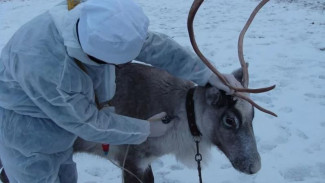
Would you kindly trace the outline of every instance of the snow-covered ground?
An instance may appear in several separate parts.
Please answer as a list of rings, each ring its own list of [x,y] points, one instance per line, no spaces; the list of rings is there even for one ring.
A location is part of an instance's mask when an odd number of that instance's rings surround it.
[[[248,31],[244,44],[245,59],[250,63],[250,87],[254,88],[274,84],[278,85],[276,89],[268,93],[253,95],[252,98],[261,105],[277,113],[279,117],[275,118],[258,111],[255,112],[254,126],[258,147],[262,160],[262,169],[255,175],[245,175],[234,170],[226,157],[217,150],[213,149],[213,157],[203,171],[203,179],[205,183],[289,183],[293,182],[306,183],[325,183],[325,117],[321,116],[325,113],[325,0],[272,0],[261,11]],[[221,72],[229,72],[239,67],[237,56],[237,40],[239,33],[247,18],[259,1],[253,0],[206,0],[200,10],[195,21],[196,38],[200,47],[209,59],[215,62]],[[190,48],[186,27],[187,14],[192,1],[188,0],[163,0],[159,1],[139,0],[151,21],[150,29],[168,34],[181,44]],[[42,12],[60,2],[60,0],[0,0],[0,51],[10,37],[21,25]],[[121,182],[120,171],[106,160],[85,154],[78,154],[73,157],[78,164],[79,182],[84,183]],[[154,162],[153,166],[156,182],[161,183],[198,183],[197,171],[189,169],[180,164],[171,156],[166,156]]]

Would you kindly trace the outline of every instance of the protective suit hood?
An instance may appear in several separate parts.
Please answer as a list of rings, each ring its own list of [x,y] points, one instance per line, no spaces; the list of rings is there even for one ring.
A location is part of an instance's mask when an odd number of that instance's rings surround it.
[[[87,55],[82,49],[79,43],[76,31],[76,24],[80,16],[81,10],[81,8],[85,5],[82,3],[80,4],[73,9],[69,11],[68,10],[66,2],[64,2],[49,10],[49,12],[56,26],[58,31],[62,37],[68,53],[68,55],[79,60],[85,64],[98,66],[100,64],[98,64],[90,59]]]
[[[79,37],[82,48],[86,53],[107,63],[118,64],[123,64],[136,58],[139,54],[147,36],[149,20],[140,7],[132,0],[89,0],[84,2],[81,8],[80,20],[78,26]]]

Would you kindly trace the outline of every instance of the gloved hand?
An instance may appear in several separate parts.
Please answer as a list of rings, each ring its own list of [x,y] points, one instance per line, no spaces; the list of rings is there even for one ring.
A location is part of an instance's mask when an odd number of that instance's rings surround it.
[[[216,87],[221,90],[225,91],[227,95],[232,95],[234,92],[235,91],[229,88],[229,87],[224,84],[223,83],[215,74],[212,74],[208,81],[211,85]],[[223,74],[223,75],[225,78],[230,84],[231,85],[239,88],[243,88],[243,87],[239,81],[231,74]]]
[[[166,112],[161,112],[149,118],[148,120],[150,123],[150,133],[149,137],[159,137],[164,135],[172,125],[170,123],[166,124],[162,122],[162,118],[166,117]]]

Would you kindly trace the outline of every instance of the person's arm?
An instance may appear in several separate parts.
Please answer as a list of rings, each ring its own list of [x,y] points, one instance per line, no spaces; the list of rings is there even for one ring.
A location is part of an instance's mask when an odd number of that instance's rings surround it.
[[[149,32],[147,38],[139,55],[135,60],[141,61],[163,69],[167,71],[173,75],[181,78],[190,80],[202,86],[206,84],[211,76],[212,73],[197,56],[192,52],[186,49],[180,45],[175,41],[166,35],[161,33]]]
[[[234,91],[224,84],[200,59],[194,52],[192,52],[178,44],[178,43],[166,35],[159,33],[149,32],[147,38],[141,51],[139,55],[135,60],[141,61],[166,70],[173,75],[181,78],[191,80],[199,85],[203,86],[209,83],[219,89],[224,91],[228,94],[233,94]],[[232,74],[223,74],[226,80],[232,85],[237,85],[240,87],[241,85],[235,78]]]
[[[123,116],[113,113],[108,108],[104,108],[98,111],[93,98],[93,93],[89,89],[92,85],[91,79],[76,66],[72,65],[65,65],[65,70],[61,73],[57,73],[61,70],[56,68],[60,65],[55,66],[53,61],[48,62],[49,59],[56,59],[49,56],[25,54],[19,54],[14,56],[15,71],[13,71],[16,79],[22,88],[37,107],[59,126],[86,140],[100,143],[119,144],[139,144],[146,140],[150,132],[150,125],[148,121]]]

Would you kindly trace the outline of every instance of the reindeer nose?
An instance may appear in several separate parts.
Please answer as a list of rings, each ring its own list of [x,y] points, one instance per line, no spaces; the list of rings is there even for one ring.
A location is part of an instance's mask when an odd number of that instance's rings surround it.
[[[250,165],[249,168],[249,173],[252,174],[256,173],[257,172],[261,169],[261,161],[259,161],[255,162],[255,163]]]

